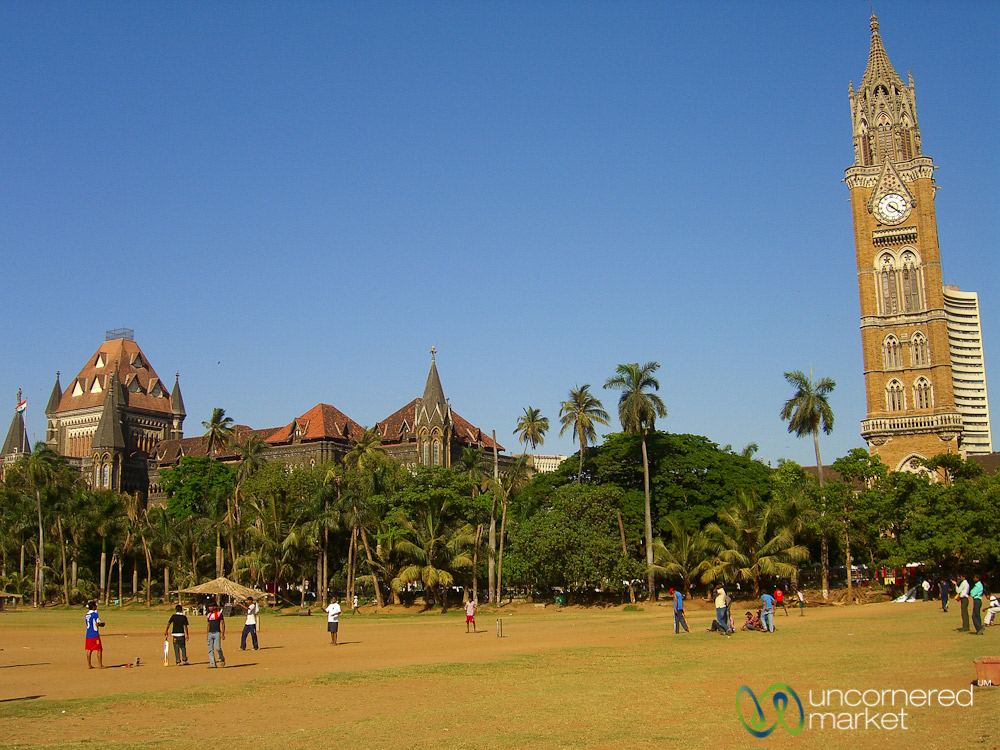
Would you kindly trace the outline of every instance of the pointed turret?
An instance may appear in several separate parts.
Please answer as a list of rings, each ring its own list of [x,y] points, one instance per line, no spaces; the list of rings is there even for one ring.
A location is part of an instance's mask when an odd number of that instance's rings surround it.
[[[60,372],[57,371],[54,385],[45,409],[45,415],[51,415],[57,411],[62,395],[62,390],[60,382]]]
[[[30,442],[27,435],[21,408],[21,392],[19,389],[16,401],[17,407],[0,454],[0,459],[6,462],[15,460],[20,457],[31,453]]]
[[[175,383],[170,396],[170,403],[173,416],[173,423],[171,431],[171,439],[179,440],[183,438],[183,433],[182,426],[186,413],[179,384],[179,372],[175,372]]]
[[[879,165],[888,160],[897,163],[913,159],[921,155],[921,144],[917,120],[913,80],[910,75],[908,84],[904,83],[891,64],[880,35],[878,19],[873,14],[870,25],[872,34],[868,63],[861,82],[855,93],[852,83],[849,88],[854,134],[855,164],[859,166]]]
[[[436,348],[432,347],[430,351],[432,359],[422,398],[416,403],[415,425],[420,461],[425,465],[450,466],[451,462],[450,449],[453,426],[453,421],[450,406],[445,397],[436,366]]]
[[[122,424],[121,407],[123,399],[120,386],[117,379],[117,366],[108,377],[108,382],[101,414],[96,431],[92,440],[92,449],[112,450],[123,452],[126,448]]]

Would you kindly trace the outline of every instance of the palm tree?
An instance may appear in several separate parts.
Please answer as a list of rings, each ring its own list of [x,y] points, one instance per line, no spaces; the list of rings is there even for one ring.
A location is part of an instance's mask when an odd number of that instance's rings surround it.
[[[609,425],[609,416],[603,408],[602,402],[589,392],[590,384],[585,384],[571,389],[568,400],[561,402],[560,409],[560,422],[562,426],[559,435],[563,435],[567,429],[571,429],[571,434],[579,440],[580,448],[579,469],[577,479],[578,484],[582,479],[584,454],[587,445],[596,439],[596,425]]]
[[[528,406],[523,411],[523,415],[518,418],[514,433],[518,434],[519,440],[525,448],[530,445],[532,450],[544,443],[544,436],[549,428],[549,419],[542,416],[538,409]]]
[[[741,490],[734,505],[719,512],[719,523],[709,523],[704,530],[718,556],[704,573],[703,580],[707,582],[724,581],[738,581],[752,584],[755,598],[760,592],[760,580],[762,576],[792,578],[796,569],[794,563],[808,560],[808,550],[797,543],[787,518],[787,509],[776,502],[764,502],[753,492],[748,493]]]
[[[645,438],[647,432],[655,429],[655,418],[668,416],[666,407],[658,395],[651,392],[659,389],[659,383],[653,374],[659,367],[659,363],[651,361],[641,366],[637,363],[619,364],[615,375],[607,380],[603,387],[622,391],[619,401],[619,416],[623,430],[627,433],[640,436],[643,462],[645,503],[645,533],[646,555],[648,571],[647,576],[650,600],[655,599],[655,578],[651,569],[653,564],[653,550],[651,500],[647,448]]]
[[[35,496],[36,502],[38,529],[38,592],[36,598],[40,605],[44,607],[45,599],[44,574],[44,528],[41,495],[55,472],[58,459],[58,455],[44,443],[40,441],[35,444],[34,450],[25,460],[26,475],[30,488]]]
[[[831,434],[834,426],[834,415],[827,399],[837,385],[831,378],[823,378],[814,384],[811,368],[808,378],[801,370],[784,373],[786,381],[796,389],[794,395],[786,401],[780,413],[781,419],[788,421],[788,432],[800,437],[813,435],[819,485],[822,490],[824,484],[823,469],[818,440],[820,428],[827,435]],[[827,535],[824,528],[821,535],[821,552],[822,586],[824,599],[829,599],[829,552]]]
[[[709,540],[701,530],[691,534],[684,524],[668,517],[667,522],[671,530],[671,537],[669,543],[665,544],[660,539],[654,540],[654,563],[653,570],[658,577],[679,577],[682,582],[682,590],[685,596],[690,592],[690,581],[705,572],[710,566]]]
[[[495,593],[495,604],[501,605],[503,594],[502,585],[503,553],[505,534],[505,525],[509,501],[522,489],[529,479],[526,466],[526,459],[522,455],[509,469],[505,474],[496,479],[489,479],[486,486],[491,490],[495,499],[501,503],[502,515],[497,566],[497,581]]]
[[[214,457],[215,453],[230,441],[234,433],[233,418],[226,416],[224,408],[215,407],[212,412],[210,420],[201,424],[207,429],[202,439],[206,445],[207,455],[211,461]]]
[[[241,524],[240,502],[245,484],[264,463],[266,454],[270,448],[257,432],[247,432],[242,435],[237,435],[233,440],[234,448],[241,458],[236,470],[236,480],[233,492],[233,506],[230,521],[230,533],[229,537],[230,551],[234,576],[237,556],[236,547],[237,530]]]

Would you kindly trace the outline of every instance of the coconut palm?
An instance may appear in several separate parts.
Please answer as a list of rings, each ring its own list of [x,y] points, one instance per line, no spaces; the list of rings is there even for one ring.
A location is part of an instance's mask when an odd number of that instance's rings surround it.
[[[666,407],[658,395],[652,392],[659,389],[658,380],[653,376],[660,364],[651,361],[641,366],[637,363],[619,364],[615,375],[606,381],[604,388],[622,391],[619,401],[619,417],[623,430],[627,433],[640,436],[643,462],[645,505],[645,538],[649,593],[650,600],[655,599],[655,578],[651,569],[653,564],[653,550],[651,500],[647,449],[645,437],[647,432],[655,429],[655,418],[668,416]]]
[[[837,385],[831,378],[823,378],[814,383],[812,369],[807,377],[802,371],[791,371],[784,374],[786,381],[795,388],[795,394],[785,402],[780,413],[781,419],[788,421],[788,432],[800,437],[812,435],[814,444],[818,477],[820,489],[824,484],[823,469],[818,440],[820,428],[827,435],[831,434],[834,426],[834,415],[827,399]],[[827,535],[825,529],[821,532],[821,562],[823,598],[829,599],[829,548]]]
[[[596,439],[596,425],[609,425],[609,415],[604,409],[602,403],[591,393],[589,383],[570,389],[569,399],[560,403],[560,422],[562,426],[559,435],[561,436],[569,429],[574,437],[578,439],[580,447],[579,469],[577,479],[578,484],[582,480],[584,455],[587,445]]]
[[[492,478],[487,481],[486,486],[493,494],[495,501],[500,501],[502,517],[499,542],[500,544],[497,565],[497,582],[495,592],[495,604],[500,605],[503,596],[502,587],[503,553],[505,534],[505,526],[509,501],[520,492],[529,479],[526,460],[523,455],[502,475],[498,478]]]
[[[35,496],[38,527],[38,583],[36,599],[40,605],[44,606],[45,595],[44,576],[44,528],[42,508],[42,494],[54,474],[59,457],[52,449],[40,440],[35,446],[33,452],[25,458],[25,473],[30,489]]]
[[[523,415],[518,418],[514,434],[518,435],[519,440],[526,449],[529,445],[532,450],[544,443],[544,437],[549,428],[549,419],[542,416],[540,411],[528,405],[523,411]]]
[[[210,460],[214,458],[215,453],[230,442],[234,433],[233,418],[226,416],[224,408],[215,407],[209,421],[203,421],[202,425],[207,429],[202,439],[206,446],[207,454]]]
[[[690,582],[706,571],[710,566],[709,540],[702,531],[690,533],[684,524],[668,517],[667,522],[671,531],[670,541],[665,544],[660,538],[653,542],[654,556],[653,573],[659,578],[680,578],[682,582],[682,591],[686,597],[690,589]]]
[[[797,544],[788,517],[788,508],[776,502],[764,502],[755,493],[740,490],[734,505],[719,512],[719,523],[714,522],[705,526],[705,533],[710,539],[710,547],[717,555],[702,577],[705,582],[717,581],[751,583],[755,597],[760,594],[760,580],[762,576],[790,578],[796,573],[795,564],[808,559],[807,547]]]

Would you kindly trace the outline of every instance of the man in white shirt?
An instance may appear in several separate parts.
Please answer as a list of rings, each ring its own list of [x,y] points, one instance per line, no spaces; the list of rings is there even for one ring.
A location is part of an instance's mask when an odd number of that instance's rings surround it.
[[[961,632],[970,632],[969,604],[970,584],[964,574],[957,588],[956,595],[960,602],[962,622],[962,627],[955,629]]]
[[[245,602],[247,610],[245,624],[242,633],[240,650],[246,650],[247,640],[248,634],[251,638],[253,646],[253,650],[258,650],[258,639],[257,634],[259,607],[255,602],[253,597],[248,597]]]
[[[930,597],[931,583],[927,578],[924,578],[921,587],[923,591],[923,597],[924,601],[929,601]]]
[[[331,637],[331,645],[337,646],[338,621],[341,608],[335,595],[330,597],[330,603],[325,610],[328,616],[327,627]]]
[[[1000,599],[995,595],[991,595],[989,599],[989,605],[985,619],[985,625],[992,626],[995,615],[1000,614]]]

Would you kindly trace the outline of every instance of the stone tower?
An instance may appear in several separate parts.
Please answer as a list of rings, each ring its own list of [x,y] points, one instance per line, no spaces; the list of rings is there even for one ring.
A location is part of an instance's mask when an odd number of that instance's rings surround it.
[[[414,427],[416,437],[419,464],[430,466],[451,466],[451,441],[454,424],[450,405],[445,398],[435,362],[436,348],[430,350],[432,360],[422,398],[416,403]]]
[[[877,17],[872,16],[870,58],[857,92],[849,85],[855,163],[845,171],[853,214],[861,314],[861,330],[868,415],[860,430],[872,453],[879,455],[891,470],[918,470],[920,459],[943,453],[959,453],[964,422],[956,406],[935,209],[934,163],[922,150],[912,74],[905,84],[893,69],[880,37]]]

